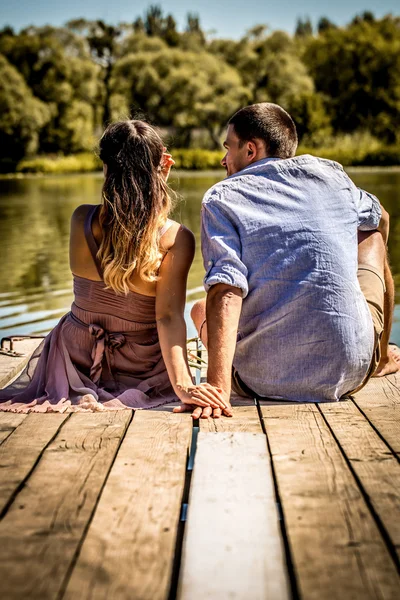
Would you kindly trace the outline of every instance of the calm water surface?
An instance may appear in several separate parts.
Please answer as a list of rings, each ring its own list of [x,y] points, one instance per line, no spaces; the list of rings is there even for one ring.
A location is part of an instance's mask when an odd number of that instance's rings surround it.
[[[100,174],[0,180],[0,337],[12,334],[46,334],[69,309],[72,299],[72,280],[68,264],[68,245],[70,216],[77,205],[84,203],[99,204],[102,179]],[[224,171],[212,173],[194,173],[174,174],[171,182],[182,198],[175,211],[174,217],[190,228],[195,233],[197,244],[196,256],[189,277],[187,303],[187,313],[195,299],[203,295],[202,281],[203,269],[200,252],[199,214],[202,196],[209,187],[224,177]],[[392,340],[400,344],[400,171],[388,170],[348,170],[357,185],[377,195],[391,215],[391,236],[389,249],[398,292]],[[192,323],[187,318],[189,335],[194,333]]]

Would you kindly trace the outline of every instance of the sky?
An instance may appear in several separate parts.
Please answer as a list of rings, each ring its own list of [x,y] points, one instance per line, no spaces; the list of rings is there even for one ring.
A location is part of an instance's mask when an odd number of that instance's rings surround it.
[[[69,0],[68,2],[51,0],[0,0],[0,28],[9,24],[17,30],[32,24],[37,26],[48,24],[59,26],[71,19],[82,17],[89,19],[101,19],[113,24],[121,21],[130,22],[143,15],[150,4],[160,4],[166,13],[171,13],[177,21],[180,29],[184,26],[188,11],[199,14],[202,27],[213,36],[237,39],[253,26],[259,24],[267,24],[271,30],[281,29],[293,34],[297,18],[310,17],[315,26],[321,16],[326,16],[338,25],[345,25],[357,14],[369,10],[379,17],[389,13],[400,15],[400,0],[324,0],[303,0],[299,2],[295,0],[193,0],[189,2],[182,0],[135,0]]]

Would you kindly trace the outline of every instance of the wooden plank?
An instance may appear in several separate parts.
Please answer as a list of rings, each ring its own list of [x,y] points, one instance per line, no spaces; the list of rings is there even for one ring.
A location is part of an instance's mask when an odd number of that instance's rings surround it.
[[[14,343],[14,348],[16,352],[24,354],[22,357],[9,356],[0,354],[0,389],[7,386],[24,368],[33,352],[40,343],[41,343],[42,339],[27,339],[25,340]]]
[[[200,426],[200,430],[206,432],[225,432],[244,431],[256,433],[262,433],[262,428],[257,408],[251,400],[247,402],[238,400],[239,401],[232,401],[233,411],[233,417],[222,417],[218,419],[209,418],[199,420]]]
[[[12,413],[4,412],[0,412],[0,445],[6,440],[25,419],[28,416],[25,414]]]
[[[70,600],[95,598],[99,600],[109,598],[144,600],[164,600],[168,598],[185,477],[187,459],[192,430],[192,421],[189,414],[180,415],[155,411],[137,411],[118,454],[66,591],[65,598]]]
[[[67,573],[92,514],[118,447],[131,417],[131,411],[107,412],[86,414],[76,413],[69,418],[53,442],[49,445],[28,481],[0,523],[0,579],[2,583],[2,596],[8,600],[26,598],[42,600],[57,598]],[[37,415],[45,421],[52,415]]]
[[[400,457],[400,374],[379,378],[372,378],[364,388],[354,396],[355,402],[397,455]]]
[[[188,519],[186,525],[178,599],[183,600],[216,600],[228,598],[239,600],[284,600],[290,597],[283,546],[278,519],[270,462],[265,435],[246,432],[208,433],[200,432],[190,493]]]
[[[399,592],[399,577],[391,557],[376,524],[352,475],[331,433],[315,405],[292,405],[264,406],[262,411],[272,454],[288,539],[301,597],[310,600],[341,600],[349,598],[353,600],[365,600],[374,598],[397,599]]]
[[[262,433],[262,429],[260,420],[257,409],[253,400],[248,400],[235,396],[231,396],[231,402],[233,409],[234,417],[230,418],[222,417],[219,419],[207,418],[209,419],[200,419],[200,430],[207,432],[224,432],[245,431],[257,433]],[[206,382],[208,354],[207,350],[201,343],[201,357],[206,363],[202,365],[201,374],[201,380]],[[195,352],[195,344],[190,347],[193,356]]]
[[[33,413],[25,416],[26,418],[16,430],[0,447],[0,466],[1,470],[0,489],[0,514],[2,514],[17,489],[30,473],[45,448],[54,437],[68,417],[67,415],[52,413],[45,416]]]
[[[319,405],[320,409],[327,421],[351,465],[393,544],[400,559],[400,465],[397,459],[352,402],[344,402],[323,404]]]

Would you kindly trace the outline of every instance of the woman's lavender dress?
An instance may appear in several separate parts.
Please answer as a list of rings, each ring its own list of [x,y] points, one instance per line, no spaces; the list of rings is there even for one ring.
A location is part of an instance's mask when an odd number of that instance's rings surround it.
[[[20,377],[12,384],[0,392],[0,410],[16,412],[68,412],[152,408],[178,399],[173,392],[161,353],[155,318],[155,298],[132,292],[128,296],[115,294],[113,290],[105,289],[103,281],[96,281],[74,276],[74,300],[71,309],[38,347]],[[98,250],[91,229],[91,222],[97,207],[90,209],[85,224],[85,234],[94,259]]]

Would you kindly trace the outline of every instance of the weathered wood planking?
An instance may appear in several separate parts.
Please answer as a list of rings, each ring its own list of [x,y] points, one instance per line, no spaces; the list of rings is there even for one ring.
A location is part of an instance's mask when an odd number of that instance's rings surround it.
[[[28,416],[25,414],[12,413],[4,412],[0,412],[0,445],[6,440],[25,419]]]
[[[232,401],[233,411],[233,417],[223,417],[215,419],[211,418],[205,419],[199,419],[200,426],[200,430],[206,432],[223,432],[244,431],[256,433],[262,433],[262,429],[260,420],[257,409],[253,401]]]
[[[42,414],[34,414],[24,415],[25,419],[9,438],[0,446],[0,465],[1,469],[0,488],[0,513],[1,515],[17,489],[30,473],[41,455],[45,447],[49,444],[69,416],[55,413],[46,415],[44,418]],[[0,423],[4,416],[9,416],[11,413],[0,413]]]
[[[354,396],[354,401],[360,408],[396,454],[400,457],[400,373],[382,378],[372,378],[364,388]]]
[[[28,339],[14,343],[16,352],[25,354],[21,357],[9,356],[0,354],[0,389],[7,385],[23,370],[36,347],[41,343],[42,339]]]
[[[175,414],[153,411],[137,411],[120,449],[87,535],[67,589],[65,598],[70,600],[85,599],[167,600],[170,586],[176,539],[185,479],[186,466],[192,430],[192,420],[189,414]]]
[[[81,540],[92,514],[120,442],[132,415],[131,411],[119,411],[90,414],[73,414],[66,422],[54,440],[44,452],[40,461],[24,487],[0,523],[0,574],[2,597],[11,600],[25,598],[45,600],[57,598]],[[36,415],[45,422],[51,415]]]
[[[341,600],[349,598],[353,600],[382,599],[398,599],[400,582],[398,574],[385,543],[357,485],[331,433],[315,405],[282,405],[261,407],[273,460],[288,538],[301,597],[307,600]]]
[[[400,558],[400,465],[397,459],[359,411],[352,401],[319,404],[319,408],[327,421],[366,493],[376,513],[379,517]]]
[[[211,433],[200,432],[190,494],[178,594],[179,600],[217,600],[231,598],[238,600],[284,600],[290,597],[286,566],[277,511],[269,457],[265,436],[261,434],[241,432]]]

